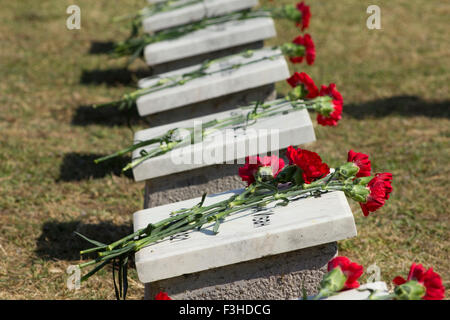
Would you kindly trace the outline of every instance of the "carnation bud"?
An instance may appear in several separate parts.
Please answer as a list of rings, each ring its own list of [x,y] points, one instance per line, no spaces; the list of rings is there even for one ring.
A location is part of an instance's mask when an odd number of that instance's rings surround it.
[[[284,44],[280,46],[280,48],[284,55],[288,56],[289,57],[301,57],[305,55],[305,46],[296,44],[294,43],[284,43]]]
[[[272,167],[270,166],[262,166],[258,168],[258,170],[255,175],[255,179],[258,181],[263,182],[271,181],[274,179],[273,174]]]
[[[277,178],[278,182],[283,183],[291,182],[293,179],[293,177],[296,172],[298,167],[295,165],[287,165],[289,166],[285,166],[281,172],[277,175]]]
[[[370,189],[365,186],[366,185],[352,184],[346,184],[343,189],[346,195],[358,202],[360,202],[365,203],[370,193]]]
[[[346,281],[346,276],[339,267],[333,269],[325,275],[321,282],[321,288],[327,289],[333,292],[337,292],[344,288],[344,285]]]
[[[284,15],[285,15],[287,19],[297,22],[297,21],[301,21],[302,17],[302,16],[301,12],[297,9],[295,5],[285,5],[283,8]]]
[[[314,103],[314,110],[320,114],[326,117],[330,116],[330,115],[334,110],[332,99],[330,96],[321,96],[317,97],[312,100]]]
[[[288,98],[290,101],[294,101],[302,99],[307,93],[303,87],[302,85],[298,85],[288,93]]]
[[[355,177],[359,170],[359,167],[355,164],[352,162],[347,162],[347,163],[341,166],[337,169],[337,173],[342,177],[346,179],[350,178]]]
[[[394,291],[395,297],[395,299],[400,300],[420,300],[424,296],[426,292],[426,288],[418,282],[413,280],[411,280],[401,285],[396,287]]]
[[[344,288],[345,283],[347,279],[345,275],[339,267],[333,269],[326,274],[324,276],[320,284],[320,290],[318,294],[315,298],[316,299],[324,298],[330,296],[335,293],[338,292]]]
[[[366,176],[368,177],[363,177],[357,178],[352,182],[355,184],[360,185],[367,186],[368,184],[373,178],[372,176]]]

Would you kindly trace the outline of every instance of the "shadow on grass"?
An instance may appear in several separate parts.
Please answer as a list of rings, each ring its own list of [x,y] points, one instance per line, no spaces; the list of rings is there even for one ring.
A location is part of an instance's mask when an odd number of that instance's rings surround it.
[[[83,105],[76,109],[71,122],[72,125],[81,126],[93,125],[114,126],[127,126],[131,127],[133,125],[149,125],[145,119],[139,115],[135,106],[129,109],[124,110],[120,110],[116,107],[103,107],[95,108],[91,106]]]
[[[103,222],[96,224],[85,224],[80,221],[63,222],[55,221],[44,222],[42,228],[42,232],[37,241],[37,245],[36,254],[40,257],[47,260],[78,260],[80,256],[79,252],[94,246],[74,233],[75,231],[91,239],[107,244],[111,243],[133,232],[131,224],[121,225],[116,225],[111,222]]]
[[[111,68],[113,69],[101,70],[83,70],[80,80],[80,84],[105,84],[109,86],[126,85],[136,84],[138,80],[152,75],[152,71],[148,69],[141,68],[136,70],[129,70],[126,68]]]
[[[108,160],[98,164],[94,164],[94,160],[104,156],[100,154],[91,154],[69,153],[64,156],[63,162],[60,168],[60,175],[56,182],[63,182],[78,181],[92,179],[99,179],[112,174],[117,176],[124,175],[132,180],[133,176],[131,170],[122,173],[122,168],[126,166],[132,158],[123,156]]]
[[[88,53],[91,54],[106,54],[110,53],[114,50],[116,43],[113,41],[91,41],[91,45]]]
[[[398,96],[366,102],[361,104],[348,104],[344,106],[344,112],[345,114],[357,119],[362,119],[368,117],[384,117],[392,115],[409,116],[422,116],[434,118],[450,118],[450,101],[440,101],[436,102],[430,101],[426,101],[419,97],[415,96],[408,96]]]

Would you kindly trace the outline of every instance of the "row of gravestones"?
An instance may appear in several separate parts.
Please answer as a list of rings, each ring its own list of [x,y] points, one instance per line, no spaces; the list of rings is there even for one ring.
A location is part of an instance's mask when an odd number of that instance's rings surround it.
[[[222,225],[219,234],[213,235],[206,230],[185,233],[140,250],[134,257],[139,278],[145,285],[145,296],[150,299],[162,290],[175,299],[294,299],[302,296],[302,287],[310,295],[315,294],[330,259],[337,255],[337,241],[356,236],[356,229],[353,216],[344,194],[340,192],[332,192],[317,198],[310,198],[293,202],[285,207],[268,208],[260,212],[243,211]],[[272,17],[261,17],[252,19],[222,23],[202,29],[173,40],[149,44],[144,51],[145,62],[154,69],[154,76],[139,81],[140,88],[149,88],[162,79],[172,78],[197,70],[205,60],[221,58],[220,67],[236,64],[241,59],[254,59],[252,63],[195,79],[184,84],[146,94],[136,99],[139,115],[148,117],[152,128],[135,133],[135,143],[158,136],[173,128],[193,127],[197,124],[224,118],[242,111],[239,107],[254,101],[273,100],[276,96],[275,83],[289,77],[288,67],[283,55],[270,59],[260,59],[273,54],[273,49],[263,47],[264,40],[277,36]],[[189,148],[178,149],[147,160],[132,169],[136,181],[146,181],[144,209],[134,214],[134,229],[137,230],[167,217],[171,211],[196,205],[204,191],[208,193],[205,205],[226,199],[244,186],[237,174],[237,169],[245,156],[277,152],[283,157],[283,150],[290,145],[297,146],[315,141],[314,129],[307,110],[302,110],[260,120],[249,130],[231,127],[233,134],[227,139],[213,139]],[[199,20],[205,17],[217,16],[254,7],[258,0],[206,0],[173,10],[155,14],[143,20],[143,27],[146,32],[153,32]],[[223,154],[221,162],[207,161],[217,150],[234,150]],[[134,151],[132,158],[136,158],[155,147],[151,145]],[[251,48],[254,53],[250,58],[235,54]],[[163,0],[147,0],[153,4]],[[256,150],[250,146],[259,146]]]

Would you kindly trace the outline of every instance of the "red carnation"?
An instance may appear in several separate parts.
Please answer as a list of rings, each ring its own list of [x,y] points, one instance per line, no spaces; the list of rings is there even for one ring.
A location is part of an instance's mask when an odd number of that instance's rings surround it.
[[[301,36],[296,37],[293,41],[293,43],[297,45],[301,45],[305,47],[305,57],[303,56],[297,57],[292,57],[290,58],[291,62],[295,63],[299,63],[303,62],[303,60],[306,56],[306,60],[308,65],[312,65],[314,63],[316,54],[314,42],[309,34],[305,34],[304,36],[299,35]]]
[[[289,160],[289,164],[294,164],[302,169],[303,179],[305,183],[309,184],[315,180],[323,177],[329,174],[330,170],[327,164],[323,162],[321,158],[317,153],[306,150],[300,148],[296,149],[289,145],[286,155]]]
[[[304,4],[303,0],[302,2],[298,3],[296,7],[302,13],[302,17],[301,22],[302,22],[302,26],[301,30],[304,31],[309,25],[311,16],[310,7]],[[300,23],[297,23],[297,26],[300,26]]]
[[[390,194],[393,189],[391,185],[392,179],[392,173],[379,173],[368,183],[367,187],[369,188],[370,192],[365,203],[360,203],[364,216],[368,216],[370,212],[374,212],[385,204],[385,201],[389,199]]]
[[[257,156],[246,157],[246,162],[244,166],[239,168],[238,172],[243,181],[246,181],[249,185],[255,182],[255,175],[260,167],[272,167],[272,174],[275,178],[282,169],[283,169],[284,165],[284,160],[279,158],[274,155],[271,156],[266,156],[262,158]]]
[[[295,72],[291,77],[287,79],[287,82],[294,88],[297,86],[302,85],[303,87],[308,93],[305,98],[313,99],[319,95],[319,90],[310,76],[304,72],[299,73]]]
[[[402,277],[398,276],[392,281],[397,285],[401,285],[407,282],[407,281],[414,280],[418,282],[423,285],[426,289],[425,296],[421,299],[428,300],[443,300],[445,293],[445,289],[442,283],[442,280],[440,276],[430,268],[427,270],[420,264],[413,263],[411,266],[408,277],[406,280]]]
[[[359,288],[359,282],[357,281],[363,272],[363,266],[351,261],[350,259],[344,256],[338,256],[329,261],[328,266],[328,272],[334,269],[339,267],[346,277],[347,278],[344,286],[343,290],[350,289]]]
[[[155,296],[155,300],[172,300],[168,295],[166,292],[161,291]]]
[[[342,96],[336,88],[336,85],[333,83],[327,87],[322,85],[319,95],[324,96],[328,95],[333,99],[332,101],[334,110],[329,116],[325,116],[321,114],[318,114],[317,119],[318,123],[324,126],[336,126],[341,117],[343,109],[343,100]]]
[[[371,163],[369,159],[368,155],[361,153],[353,152],[355,151],[351,150],[348,153],[348,162],[353,162],[359,169],[358,174],[357,172],[356,177],[366,177],[371,175]]]

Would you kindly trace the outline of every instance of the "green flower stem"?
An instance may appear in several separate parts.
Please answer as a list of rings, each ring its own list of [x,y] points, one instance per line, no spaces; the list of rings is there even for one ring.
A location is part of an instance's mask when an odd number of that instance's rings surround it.
[[[263,111],[258,113],[254,106],[251,108],[255,109],[246,115],[240,114],[219,120],[215,119],[208,122],[203,126],[202,137],[205,137],[217,130],[225,128],[233,125],[244,124],[248,125],[247,119],[257,120],[257,119],[270,117],[279,114],[299,110],[303,108],[309,109],[313,107],[307,105],[310,102],[299,102],[293,103],[285,98],[282,98],[266,103],[262,105]],[[95,163],[99,163],[134,151],[138,149],[152,144],[159,143],[159,146],[133,161],[123,168],[124,171],[131,169],[143,162],[151,158],[164,154],[189,142],[193,141],[194,133],[194,128],[182,128],[191,132],[191,134],[182,140],[176,141],[172,140],[172,134],[176,129],[167,130],[167,133],[155,138],[143,141],[121,150],[115,153],[95,160]],[[288,104],[293,104],[292,110],[276,111],[290,105]]]
[[[323,289],[315,296],[314,296],[313,300],[318,300],[329,297],[337,293],[338,292],[331,291],[327,289]]]
[[[240,20],[258,17],[263,17],[270,16],[275,19],[288,19],[297,21],[297,17],[287,12],[285,6],[275,8],[271,7],[263,6],[255,10],[248,9],[238,12],[234,12],[222,15],[218,17],[206,17],[202,20],[192,23],[187,26],[179,26],[175,27],[169,32],[166,33],[173,36],[178,33],[183,34],[191,30],[196,30],[214,24],[235,20]],[[140,27],[141,28],[143,19],[162,12],[166,12],[179,9],[197,3],[203,2],[205,0],[192,0],[181,4],[173,1],[169,1],[161,3],[157,3],[146,7],[140,10],[135,14],[126,15],[114,18],[113,22],[128,20],[132,20],[132,31],[130,38],[138,36]],[[157,34],[163,33],[161,31]]]
[[[238,64],[234,64],[211,72],[205,72],[211,64],[226,60],[234,56],[242,56],[248,54],[247,50],[246,52],[209,61],[208,63],[202,65],[199,69],[182,75],[178,77],[162,78],[155,84],[149,87],[140,89],[128,94],[124,95],[122,99],[115,101],[102,104],[97,104],[93,106],[97,108],[117,106],[127,102],[130,107],[134,104],[139,97],[162,90],[186,84],[188,82],[204,76],[208,76],[242,67],[278,57],[283,55],[282,53],[276,54],[269,57],[262,57],[262,58]]]
[[[183,209],[172,212],[177,214],[162,220],[154,224],[150,224],[145,228],[139,230],[109,245],[103,245],[79,252],[82,254],[99,251],[96,259],[78,265],[81,269],[93,265],[98,265],[91,272],[86,275],[84,279],[86,279],[102,268],[106,261],[110,261],[118,257],[123,258],[127,257],[131,254],[138,251],[151,244],[169,237],[178,233],[201,228],[204,224],[221,220],[233,213],[241,211],[248,208],[257,207],[261,205],[265,206],[273,202],[283,200],[279,197],[290,198],[305,194],[312,194],[317,191],[332,190],[338,190],[342,189],[342,185],[330,186],[319,185],[305,190],[302,186],[293,185],[285,189],[281,190],[275,186],[268,188],[266,183],[256,182],[248,187],[240,194],[234,195],[227,199],[211,205],[203,207],[204,196],[202,202],[189,209]],[[269,190],[262,193],[258,193],[263,190]]]
[[[232,13],[217,17],[206,18],[200,21],[186,25],[174,27],[169,29],[160,31],[154,34],[146,34],[139,38],[133,37],[138,33],[134,30],[131,37],[125,41],[117,44],[114,50],[114,56],[119,57],[130,55],[129,64],[138,57],[141,56],[145,47],[150,44],[162,41],[175,39],[198,30],[203,29],[209,26],[220,24],[231,21],[235,21],[251,19],[270,16],[265,10],[247,11]]]
[[[96,159],[93,161],[97,164],[104,161],[109,160],[109,159],[121,156],[133,151],[139,148],[159,142],[160,142],[164,135],[156,138],[155,138],[140,142],[129,147],[107,156]]]

